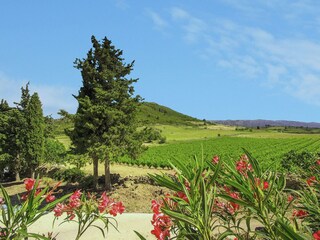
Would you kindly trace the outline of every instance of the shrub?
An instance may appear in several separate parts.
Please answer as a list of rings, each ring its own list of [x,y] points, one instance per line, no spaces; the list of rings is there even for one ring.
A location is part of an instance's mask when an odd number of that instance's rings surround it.
[[[57,200],[54,195],[60,183],[52,188],[48,186],[41,188],[39,179],[26,179],[24,182],[27,192],[21,196],[20,200],[21,200],[20,204],[13,204],[5,188],[1,184],[1,193],[4,198],[0,198],[0,209],[1,217],[0,221],[2,225],[0,229],[0,238],[9,240],[10,239],[28,239],[29,236],[35,239],[48,239],[44,237],[34,233],[29,233],[28,228],[43,216],[45,215],[55,207],[55,205],[60,203],[69,197],[71,195],[65,195]]]
[[[44,161],[47,163],[65,163],[66,155],[67,155],[66,150],[63,144],[59,142],[59,141],[55,139],[48,138],[45,140],[44,151]]]
[[[82,182],[85,176],[85,173],[81,170],[77,168],[71,168],[67,169],[61,169],[54,173],[53,177],[58,180],[62,180],[70,182]]]
[[[69,198],[68,200],[62,203],[57,204],[53,210],[56,218],[61,216],[66,213],[64,220],[61,224],[68,222],[76,222],[78,226],[77,236],[76,234],[75,240],[79,240],[83,234],[87,231],[88,228],[93,227],[100,231],[105,240],[106,235],[105,234],[108,229],[108,225],[111,224],[117,231],[117,223],[114,217],[124,212],[125,208],[122,202],[117,202],[107,196],[106,192],[103,192],[99,199],[95,194],[91,193],[83,193],[79,190],[76,190]],[[99,220],[104,226],[102,227],[95,225]],[[110,222],[110,220],[114,220],[115,224]]]
[[[186,165],[178,161],[171,165],[176,173],[172,178],[166,175],[150,175],[156,184],[166,187],[175,193],[170,195],[166,194],[161,201],[152,200],[152,209],[154,213],[152,223],[154,227],[152,233],[159,239],[169,240],[172,233],[178,239],[197,239],[204,240],[232,238],[230,239],[248,239],[297,240],[310,239],[314,236],[320,235],[320,230],[318,225],[319,219],[319,199],[311,198],[316,204],[305,201],[300,202],[298,206],[294,205],[292,199],[288,199],[285,188],[286,184],[285,175],[262,170],[259,163],[245,150],[246,154],[232,164],[225,164],[216,156],[210,161],[196,160],[194,165]],[[304,224],[312,230],[308,231],[295,217],[306,217],[306,223],[313,222],[317,225]],[[307,180],[308,186],[319,182],[315,176]],[[291,218],[292,207],[302,210]],[[252,229],[252,220],[260,227]],[[139,234],[140,239],[145,239]],[[308,214],[312,212],[315,216]]]
[[[75,166],[80,169],[81,168],[85,166],[89,161],[89,157],[86,155],[84,155],[86,154],[80,155],[71,154],[67,156],[67,162]]]
[[[158,142],[159,144],[163,144],[166,143],[166,137],[165,136],[161,136]]]
[[[305,215],[301,219],[301,223],[302,227],[299,228],[305,227],[311,234],[312,232],[315,239],[320,239],[320,160],[317,160],[312,167],[315,175],[307,178],[304,182],[305,188],[303,191],[292,191],[298,198],[294,199],[294,203],[295,211],[296,215]],[[295,225],[298,225],[297,221]],[[316,234],[318,238],[315,237]]]
[[[139,133],[140,137],[144,142],[151,143],[152,141],[159,140],[159,141],[164,138],[161,135],[160,130],[150,127],[144,127]]]
[[[94,227],[100,231],[104,238],[110,224],[117,230],[117,222],[113,217],[123,213],[125,208],[122,202],[117,202],[107,196],[106,191],[99,197],[93,193],[83,193],[78,189],[72,194],[68,194],[56,199],[55,195],[60,192],[58,188],[61,182],[57,183],[53,188],[40,186],[41,180],[29,178],[24,181],[25,187],[27,192],[20,197],[21,203],[13,205],[5,188],[1,184],[0,189],[3,198],[0,197],[0,212],[1,216],[0,221],[1,225],[0,232],[0,239],[10,240],[13,239],[19,240],[31,238],[47,240],[54,239],[59,234],[48,233],[48,237],[30,232],[29,227],[49,212],[53,210],[55,218],[52,225],[54,225],[56,218],[60,217],[64,215],[64,219],[61,224],[72,221],[78,224],[75,240],[79,240],[89,227]],[[103,226],[94,224],[99,221],[102,222]],[[113,219],[114,223],[110,223]]]
[[[292,150],[285,154],[284,155],[281,161],[281,165],[284,170],[288,172],[294,172],[299,174],[303,174],[301,175],[304,176],[312,175],[312,171],[311,167],[313,166],[315,161],[317,158],[317,154],[308,151],[304,151],[300,152],[293,150]]]

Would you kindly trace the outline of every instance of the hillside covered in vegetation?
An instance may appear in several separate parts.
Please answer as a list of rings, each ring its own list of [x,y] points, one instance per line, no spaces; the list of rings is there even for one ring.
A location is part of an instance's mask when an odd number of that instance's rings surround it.
[[[139,121],[141,125],[152,124],[190,124],[190,122],[200,121],[200,120],[178,112],[167,107],[158,104],[153,102],[144,102],[139,106],[138,117]]]

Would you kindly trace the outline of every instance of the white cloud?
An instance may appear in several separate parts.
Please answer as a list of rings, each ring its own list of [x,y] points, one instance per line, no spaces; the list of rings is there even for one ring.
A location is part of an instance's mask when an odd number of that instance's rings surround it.
[[[258,75],[262,73],[262,69],[256,61],[256,60],[249,56],[243,56],[241,57],[236,57],[232,59],[228,60],[222,60],[217,63],[219,66],[224,67],[231,69],[235,69],[236,67],[239,71],[239,74],[246,77],[247,78],[254,78],[258,76]]]
[[[18,102],[20,100],[21,92],[21,87],[26,85],[28,81],[29,80],[25,80],[21,79],[19,80],[11,78],[2,72],[0,72],[0,87],[1,85],[0,92],[0,99],[5,99],[11,106],[14,102]]]
[[[292,79],[292,84],[288,86],[286,90],[291,94],[299,99],[300,99],[308,103],[320,106],[320,77],[312,74],[308,74],[306,75],[300,77],[302,78],[298,79]]]
[[[192,43],[196,42],[200,39],[204,38],[205,37],[204,33],[205,33],[207,27],[205,22],[202,19],[191,16],[189,13],[184,10],[180,8],[175,7],[171,9],[171,15],[173,19],[173,20],[182,22],[182,27],[185,32],[185,34],[184,38],[187,42]]]
[[[184,37],[188,42],[193,44],[200,57],[212,61],[221,68],[225,68],[243,77],[260,81],[261,85],[266,87],[282,89],[283,92],[301,100],[307,103],[320,105],[320,76],[320,55],[320,41],[305,37],[301,35],[296,36],[276,35],[266,30],[261,28],[238,24],[232,21],[224,19],[215,19],[208,22],[201,18],[192,15],[188,12],[180,8],[173,8],[171,12],[172,18],[175,23],[178,23],[185,33]],[[291,8],[296,7],[299,2],[300,6],[303,2],[295,1],[296,6],[291,6]],[[250,1],[240,1],[245,3],[250,7]],[[271,3],[266,7],[275,7]],[[230,0],[226,0],[230,3],[237,1]]]
[[[189,18],[190,14],[189,16],[189,13],[182,9],[177,7],[175,7],[171,9],[171,14],[174,19],[185,19]]]
[[[267,71],[267,75],[268,77],[266,83],[265,81],[265,86],[269,87],[273,87],[278,85],[282,85],[283,80],[282,79],[283,76],[288,73],[287,69],[283,66],[279,65],[266,64]]]
[[[151,10],[147,10],[147,15],[152,19],[153,23],[157,29],[162,29],[166,27],[168,25],[166,21],[157,13]]]
[[[33,84],[31,80],[29,88],[31,93],[38,92],[41,101],[43,106],[44,114],[49,115],[51,114],[56,117],[59,109],[64,109],[70,112],[74,112],[77,106],[77,101],[70,95],[76,90],[64,87],[51,85],[52,86],[48,86]],[[0,72],[0,99],[6,99],[12,107],[14,102],[19,102],[21,95],[21,87],[25,87],[25,86],[29,80],[23,79],[15,79],[8,76],[2,72]]]
[[[38,85],[32,86],[31,84],[30,89],[35,92],[38,92],[42,103],[45,114],[52,114],[53,116],[57,116],[57,114],[58,110],[63,109],[69,112],[73,112],[75,111],[77,106],[77,102],[72,95],[73,92],[75,92],[74,89],[58,86],[50,86]]]

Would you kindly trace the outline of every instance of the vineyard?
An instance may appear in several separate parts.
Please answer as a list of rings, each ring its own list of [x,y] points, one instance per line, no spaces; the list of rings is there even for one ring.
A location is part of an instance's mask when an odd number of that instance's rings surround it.
[[[273,168],[277,168],[283,155],[291,150],[301,151],[305,150],[313,152],[319,152],[320,148],[320,139],[314,137],[286,138],[282,139],[278,138],[251,138],[229,137],[214,138],[216,139],[186,141],[151,147],[136,160],[133,160],[127,157],[120,158],[119,162],[131,165],[136,165],[152,167],[170,167],[169,161],[173,159],[186,162],[193,161],[195,155],[199,159],[203,153],[205,159],[211,159],[215,154],[225,161],[236,161],[243,152],[242,148],[244,148],[260,161],[263,168],[266,168],[272,165]]]

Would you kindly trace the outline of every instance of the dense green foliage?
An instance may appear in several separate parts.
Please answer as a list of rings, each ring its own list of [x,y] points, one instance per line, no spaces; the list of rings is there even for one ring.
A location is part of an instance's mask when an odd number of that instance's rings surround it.
[[[243,152],[242,148],[246,148],[255,155],[258,160],[261,160],[261,166],[265,169],[269,167],[276,168],[280,168],[281,166],[280,162],[284,154],[285,154],[291,150],[301,151],[305,150],[313,152],[318,152],[320,145],[320,139],[316,138],[288,138],[284,139],[268,138],[252,138],[230,137],[222,137],[206,140],[201,140],[174,142],[164,145],[151,147],[136,160],[134,161],[127,157],[122,158],[118,161],[125,163],[150,166],[159,167],[170,167],[169,161],[173,159],[177,159],[181,161],[192,161],[193,157],[196,156],[200,157],[202,151],[205,156],[219,155],[223,159],[227,161],[238,158]]]
[[[21,171],[23,170],[24,160],[23,156],[25,152],[25,146],[24,142],[25,136],[24,131],[24,127],[26,124],[25,118],[24,118],[22,113],[18,109],[12,108],[2,108],[2,111],[0,113],[0,146],[1,172],[3,172],[3,169],[8,167],[11,173],[15,175],[16,179],[19,180]]]
[[[54,140],[53,129],[53,119],[50,117],[44,117],[43,114],[41,102],[37,93],[30,94],[29,83],[26,86],[21,88],[21,98],[19,102],[15,103],[16,107],[10,107],[5,100],[2,100],[0,104],[0,166],[1,178],[3,178],[4,169],[15,175],[16,180],[20,180],[20,175],[29,176],[33,176],[38,166],[45,161],[44,156],[48,158],[48,162],[59,161],[63,151],[65,154],[64,146],[60,143]]]
[[[318,156],[315,152],[311,152],[306,150],[300,151],[292,150],[290,151],[284,155],[281,161],[281,165],[283,169],[289,172],[293,172],[300,175],[305,176],[307,176],[308,172],[312,166],[313,166],[315,161],[317,160]]]
[[[65,149],[64,145],[57,140],[52,138],[47,138],[45,139],[44,148],[44,156],[43,158],[46,163],[56,164],[59,163],[64,163],[66,159],[67,155],[66,149]]]
[[[170,189],[170,193],[164,193],[162,200],[152,200],[153,217],[151,222],[153,226],[152,234],[158,239],[197,239],[201,240],[222,239],[246,240],[253,239],[276,240],[296,240],[319,239],[320,231],[320,208],[319,204],[320,194],[318,174],[309,179],[304,184],[305,179],[300,182],[306,187],[298,191],[288,188],[286,183],[287,175],[272,171],[264,171],[257,160],[247,151],[243,149],[245,153],[238,159],[234,159],[235,164],[227,164],[217,157],[211,160],[200,159],[188,164],[181,161],[173,161],[172,166],[175,172],[172,177],[166,174],[150,176],[160,186]],[[320,170],[320,162],[313,162],[314,169]],[[138,234],[141,240],[145,238]]]
[[[43,158],[44,148],[44,132],[45,126],[44,119],[41,102],[37,93],[34,93],[31,97],[26,109],[25,114],[25,118],[27,122],[26,137],[25,145],[25,149],[26,153],[25,152],[26,166],[27,170],[30,172],[32,177],[34,177],[34,172],[36,168],[41,162]]]
[[[111,187],[110,180],[110,171],[109,164],[124,154],[130,154],[133,158],[138,154],[141,148],[142,141],[136,137],[136,113],[138,104],[140,101],[140,96],[134,96],[134,89],[132,85],[138,79],[128,79],[127,77],[133,68],[134,62],[127,64],[123,63],[122,51],[115,48],[107,38],[104,38],[100,44],[93,35],[91,41],[93,47],[89,50],[85,59],[76,59],[75,63],[75,67],[81,71],[83,83],[76,98],[78,102],[78,108],[74,118],[74,129],[69,131],[69,135],[72,141],[74,152],[80,154],[87,154],[93,159],[95,180],[97,183],[98,171],[98,161],[105,161],[105,187],[108,191]]]
[[[141,125],[158,124],[190,124],[190,122],[198,122],[199,120],[195,118],[188,116],[173,110],[167,107],[151,102],[143,102],[139,107],[138,115],[138,119]]]
[[[69,168],[65,169],[61,169],[55,172],[53,176],[53,178],[54,178],[58,180],[62,180],[70,182],[81,182],[85,176],[85,173],[81,170],[77,168]]]
[[[197,122],[201,123],[201,121],[197,119],[178,112],[174,110],[156,103],[148,102],[143,102],[138,106],[137,115],[137,119],[140,126],[148,126],[156,124],[184,125],[189,125],[193,126],[192,122]],[[56,136],[65,135],[65,129],[73,129],[73,124],[72,122],[74,115],[69,113],[64,110],[60,110],[58,113],[61,117],[58,119],[54,119],[53,124],[54,126],[53,131]]]

